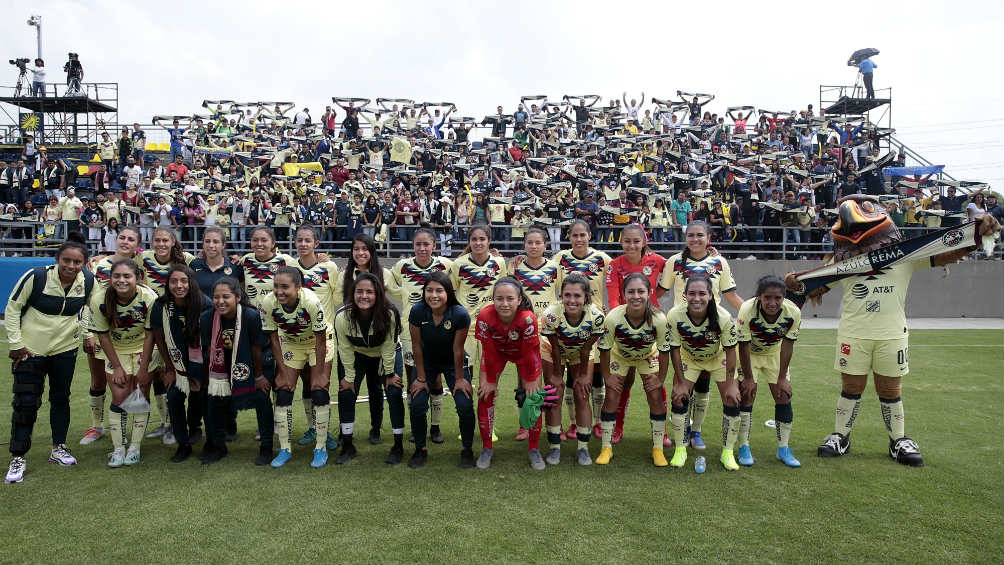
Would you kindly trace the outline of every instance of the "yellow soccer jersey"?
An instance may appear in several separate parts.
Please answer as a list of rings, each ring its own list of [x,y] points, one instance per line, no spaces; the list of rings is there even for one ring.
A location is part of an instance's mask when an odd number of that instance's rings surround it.
[[[717,303],[721,303],[721,294],[735,289],[736,285],[729,265],[724,257],[708,255],[700,260],[689,258],[685,260],[680,252],[669,258],[664,267],[658,285],[666,291],[674,290],[674,306],[685,302],[683,296],[686,280],[693,276],[698,275],[707,277],[712,284],[712,293]]]
[[[599,308],[592,304],[586,304],[582,319],[576,324],[571,324],[566,318],[563,305],[558,302],[546,308],[541,318],[540,334],[544,337],[555,336],[559,345],[562,358],[574,358],[580,355],[582,348],[593,336],[603,337],[605,328],[605,316]]]
[[[687,312],[687,304],[683,303],[671,308],[667,314],[667,319],[670,347],[675,348],[682,348],[685,353],[695,360],[702,361],[713,359],[722,352],[723,348],[733,347],[737,345],[737,333],[731,315],[722,307],[717,307],[719,322],[719,328],[711,328],[707,316],[701,324],[695,324],[690,318]]]
[[[745,301],[739,309],[736,325],[738,342],[750,342],[750,349],[752,354],[763,355],[777,354],[782,339],[797,341],[801,320],[801,311],[794,303],[787,299],[783,300],[781,311],[774,322],[768,321],[759,304],[759,299],[752,298]]]
[[[407,320],[412,306],[423,300],[423,287],[432,272],[449,272],[453,263],[448,259],[437,256],[431,256],[429,264],[423,267],[418,264],[415,257],[403,258],[398,261],[390,271],[397,298],[402,302],[402,318]],[[454,288],[460,298],[459,290],[455,279],[453,279]],[[406,332],[405,339],[411,340]]]
[[[389,296],[400,300],[400,291],[398,285],[394,280],[389,269],[383,267],[381,275],[386,294]],[[335,311],[343,304],[344,282],[344,271],[340,271],[335,282],[335,289],[332,301]],[[357,268],[353,267],[353,280],[359,276],[360,272]],[[332,324],[334,319],[332,314]]]
[[[280,267],[296,265],[297,261],[293,258],[287,255],[279,253],[264,261],[257,260],[254,253],[249,253],[240,258],[238,264],[244,269],[245,277],[245,290],[252,305],[259,309],[265,297],[271,294],[274,288],[274,274]]]
[[[508,274],[507,265],[502,257],[489,256],[483,263],[474,262],[469,253],[461,256],[450,266],[449,274],[455,289],[457,297],[462,306],[466,308],[472,319],[476,318],[482,307],[492,302],[492,292],[495,282],[500,278]]]
[[[95,277],[95,281],[103,288],[107,288],[110,281],[110,272],[112,263],[117,259],[112,255],[108,255],[93,264],[90,269]]]
[[[337,281],[341,274],[336,264],[330,261],[324,262],[318,262],[308,268],[303,266],[303,264],[298,260],[292,265],[300,270],[303,277],[303,288],[313,291],[320,300],[327,324],[332,327],[334,318],[335,304],[334,299],[337,292]]]
[[[592,294],[592,302],[602,310],[605,308],[605,275],[611,263],[611,258],[605,253],[589,248],[586,256],[582,258],[576,257],[571,250],[561,250],[552,258],[558,265],[558,277],[556,287],[560,289],[561,284],[565,276],[574,273],[580,273],[589,281]]]
[[[650,323],[643,322],[640,326],[634,326],[626,317],[626,305],[622,305],[613,309],[606,317],[604,323],[604,332],[598,346],[601,351],[610,351],[614,354],[628,361],[640,361],[650,357],[657,352],[669,352],[670,344],[667,338],[667,330],[666,317],[662,312],[655,311]]]
[[[96,286],[90,303],[90,307],[92,312],[90,330],[96,334],[109,333],[116,353],[123,354],[141,353],[146,331],[150,329],[150,318],[157,295],[149,288],[138,284],[136,295],[126,304],[116,303],[116,327],[111,330],[104,302],[107,292],[115,292],[110,289],[100,289]]]
[[[161,296],[164,292],[167,282],[167,273],[173,265],[172,263],[162,263],[156,258],[155,251],[151,250],[146,250],[135,256],[135,261],[143,271],[145,277],[143,282],[155,292],[157,296]],[[185,265],[189,265],[194,258],[192,254],[184,251],[184,257]]]
[[[558,264],[553,260],[548,260],[536,268],[530,267],[527,261],[523,261],[520,265],[512,269],[513,276],[520,282],[531,301],[535,315],[539,320],[548,308],[558,302],[557,294]]]
[[[364,332],[359,326],[350,321],[347,308],[343,307],[336,312],[335,327],[335,334],[338,352],[338,360],[344,370],[344,378],[350,382],[355,380],[355,353],[380,360],[380,366],[377,373],[382,377],[393,374],[397,344],[401,333],[401,324],[400,319],[396,319],[397,325],[379,344],[373,337],[373,329],[371,323]]]
[[[281,345],[284,351],[288,347],[311,347],[315,346],[315,334],[326,334],[329,330],[319,298],[311,291],[301,288],[297,296],[297,303],[291,310],[279,304],[274,294],[270,294],[264,298],[260,310],[264,333],[278,333]]]
[[[899,339],[908,335],[905,311],[905,302],[910,279],[915,270],[931,267],[930,257],[886,268],[874,274],[853,276],[843,279],[842,311],[837,335],[862,339],[880,340]]]

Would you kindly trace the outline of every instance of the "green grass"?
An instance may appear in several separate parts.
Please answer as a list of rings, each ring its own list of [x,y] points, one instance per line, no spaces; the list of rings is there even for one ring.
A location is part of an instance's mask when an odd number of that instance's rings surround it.
[[[0,562],[129,562],[142,563],[263,562],[440,562],[617,563],[628,562],[987,563],[1004,561],[1002,331],[914,331],[911,335],[911,373],[904,382],[908,434],[918,441],[928,465],[920,470],[898,466],[888,457],[886,435],[872,388],[866,393],[849,455],[837,460],[818,460],[814,449],[831,429],[839,378],[833,370],[833,330],[805,330],[793,361],[795,425],[791,445],[804,467],[789,470],[775,460],[773,430],[762,425],[774,412],[765,385],[756,407],[752,443],[757,466],[729,474],[719,466],[720,401],[713,398],[706,426],[708,473],[699,476],[691,469],[659,470],[650,465],[647,408],[638,393],[630,409],[627,434],[609,467],[577,468],[570,459],[575,447],[566,443],[562,465],[537,474],[527,466],[524,443],[514,442],[515,412],[508,397],[500,405],[495,462],[489,472],[458,470],[457,422],[449,399],[444,408],[445,445],[432,445],[429,465],[418,471],[382,463],[388,446],[361,446],[361,456],[351,465],[309,469],[310,448],[297,448],[286,469],[254,468],[253,413],[240,414],[241,438],[223,462],[206,468],[193,459],[181,465],[167,462],[174,450],[153,439],[144,443],[143,461],[137,468],[106,469],[107,440],[83,448],[75,444],[88,424],[86,363],[80,359],[74,384],[70,443],[81,464],[69,469],[47,464],[48,410],[41,409],[24,484],[0,486]],[[1,439],[9,438],[10,407],[0,401]],[[360,405],[359,429],[367,429],[368,411]],[[297,434],[303,431],[302,411],[296,406]],[[390,436],[385,414],[384,439]],[[5,364],[3,382],[11,381]]]

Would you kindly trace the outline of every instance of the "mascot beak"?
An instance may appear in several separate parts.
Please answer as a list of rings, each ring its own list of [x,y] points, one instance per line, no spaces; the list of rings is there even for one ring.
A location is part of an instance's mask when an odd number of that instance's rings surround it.
[[[849,199],[842,201],[838,210],[838,220],[831,230],[833,238],[856,244],[876,233],[886,229],[893,224],[882,206],[872,199]]]

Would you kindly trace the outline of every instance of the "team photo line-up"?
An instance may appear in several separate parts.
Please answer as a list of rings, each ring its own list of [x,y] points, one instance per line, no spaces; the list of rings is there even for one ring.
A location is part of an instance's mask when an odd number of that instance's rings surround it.
[[[370,444],[382,443],[383,397],[387,402],[394,441],[385,460],[392,465],[404,461],[406,398],[415,450],[407,465],[421,468],[429,457],[427,442],[442,443],[441,416],[444,396],[451,395],[460,422],[460,467],[489,469],[493,456],[495,402],[502,372],[510,361],[517,367],[518,439],[527,439],[529,466],[538,471],[560,463],[562,440],[576,440],[575,460],[578,465],[610,464],[622,433],[632,383],[640,379],[650,411],[652,460],[656,466],[684,467],[690,450],[704,451],[703,428],[713,379],[723,402],[721,463],[728,471],[755,464],[749,441],[758,381],[766,381],[773,399],[778,461],[792,468],[801,466],[788,445],[793,419],[788,369],[801,323],[800,307],[784,296],[799,284],[792,275],[761,277],[748,300],[740,297],[728,261],[711,246],[711,228],[701,221],[687,224],[684,250],[667,259],[650,251],[643,226],[625,227],[617,259],[592,248],[589,223],[577,219],[569,225],[569,246],[550,256],[547,231],[528,228],[523,253],[507,262],[492,246],[491,226],[471,226],[464,254],[452,260],[434,254],[438,241],[434,231],[419,227],[412,236],[413,253],[386,270],[378,261],[375,242],[367,233],[356,234],[344,269],[318,250],[318,229],[305,224],[295,230],[296,258],[279,252],[272,229],[258,226],[249,233],[251,252],[239,257],[227,255],[227,231],[216,226],[204,230],[198,256],[185,252],[171,228],[155,229],[150,249],[139,252],[141,233],[128,225],[118,233],[114,255],[91,257],[83,237],[75,231],[56,251],[54,265],[32,268],[17,281],[8,302],[5,321],[13,372],[13,402],[8,483],[22,482],[47,376],[52,446],[49,461],[66,466],[78,463],[66,445],[70,419],[70,387],[80,347],[88,357],[91,423],[79,443],[86,445],[110,436],[110,468],[139,464],[143,439],[154,437],[178,446],[171,462],[188,460],[196,443],[205,442],[199,460],[208,465],[228,455],[227,442],[236,439],[236,412],[255,409],[260,446],[255,465],[285,466],[293,457],[293,406],[298,380],[308,428],[296,444],[313,447],[311,467],[324,467],[332,450],[339,465],[357,458],[354,421],[357,396],[364,379],[369,393]],[[908,371],[908,339],[904,303],[913,270],[956,262],[976,248],[969,245],[869,273],[868,283],[893,289],[865,303],[856,297],[863,275],[845,277],[834,367],[842,375],[833,431],[816,450],[821,458],[845,455],[868,376],[872,372],[893,459],[908,466],[924,465],[917,443],[905,435],[901,381]],[[831,231],[838,261],[857,254],[869,236],[885,244],[901,239],[876,198],[858,195],[840,200],[840,218]],[[976,218],[981,235],[1000,231],[992,215]],[[151,387],[161,426],[149,431]],[[332,434],[331,395],[337,396],[339,434]],[[673,292],[673,307],[661,312],[657,299]],[[594,460],[588,448],[593,435],[602,445]],[[480,455],[474,455],[475,423],[482,443]],[[739,313],[735,320],[719,303],[724,299]],[[549,444],[542,454],[538,441],[543,430]],[[815,302],[829,285],[808,294]]]

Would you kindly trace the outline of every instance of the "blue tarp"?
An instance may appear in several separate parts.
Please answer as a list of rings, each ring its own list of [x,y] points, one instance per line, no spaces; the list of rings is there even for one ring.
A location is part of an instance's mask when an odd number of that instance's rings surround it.
[[[0,294],[0,315],[5,312],[8,300],[16,282],[24,273],[37,266],[44,265],[50,265],[54,263],[53,257],[25,257],[23,258],[0,258]]]
[[[902,177],[920,175],[921,176],[932,174],[938,174],[942,172],[944,168],[944,165],[934,165],[930,166],[896,167],[888,167],[883,169],[883,176],[900,176]]]

